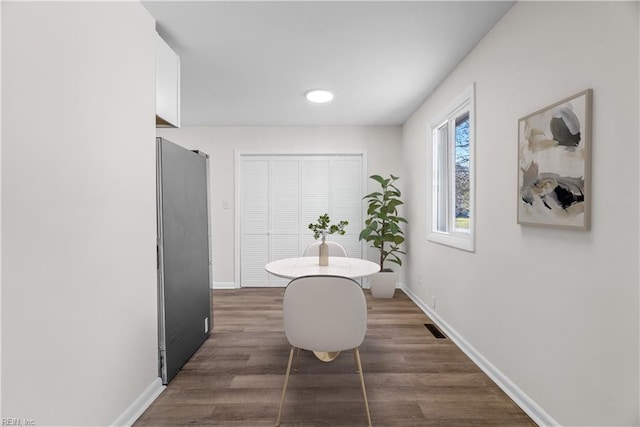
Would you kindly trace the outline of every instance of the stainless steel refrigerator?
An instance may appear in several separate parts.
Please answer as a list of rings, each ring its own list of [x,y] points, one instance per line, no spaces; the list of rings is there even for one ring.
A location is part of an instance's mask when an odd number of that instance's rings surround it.
[[[159,334],[159,371],[163,384],[167,384],[179,371],[208,337],[212,324],[210,290],[210,261],[208,195],[208,156],[201,152],[188,150],[163,138],[157,138],[156,146],[157,164],[157,227]]]

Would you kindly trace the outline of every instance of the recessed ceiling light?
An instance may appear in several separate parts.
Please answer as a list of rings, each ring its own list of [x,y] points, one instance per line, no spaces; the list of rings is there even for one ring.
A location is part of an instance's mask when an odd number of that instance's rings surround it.
[[[325,103],[331,101],[333,98],[333,94],[327,90],[317,89],[306,92],[305,96],[308,101],[316,103]]]

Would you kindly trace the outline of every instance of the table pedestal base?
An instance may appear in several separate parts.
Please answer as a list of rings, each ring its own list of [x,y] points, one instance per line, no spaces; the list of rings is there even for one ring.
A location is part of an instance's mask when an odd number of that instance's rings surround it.
[[[327,352],[313,351],[314,355],[320,360],[324,362],[330,362],[336,359],[340,353],[340,351],[334,352]]]

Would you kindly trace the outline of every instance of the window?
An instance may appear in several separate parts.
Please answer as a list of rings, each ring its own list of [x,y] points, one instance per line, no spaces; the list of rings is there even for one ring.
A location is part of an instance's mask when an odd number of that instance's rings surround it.
[[[432,193],[431,201],[433,209],[431,230],[428,236],[429,240],[469,251],[475,251],[474,224],[475,220],[474,197],[474,85],[461,94],[431,127],[431,149],[433,158]]]

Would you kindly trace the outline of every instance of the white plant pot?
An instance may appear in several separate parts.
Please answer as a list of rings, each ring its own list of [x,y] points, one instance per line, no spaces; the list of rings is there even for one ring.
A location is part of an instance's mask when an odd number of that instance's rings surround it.
[[[397,273],[392,271],[388,272],[379,272],[369,277],[369,281],[371,293],[374,298],[392,298],[394,295],[397,279]]]

